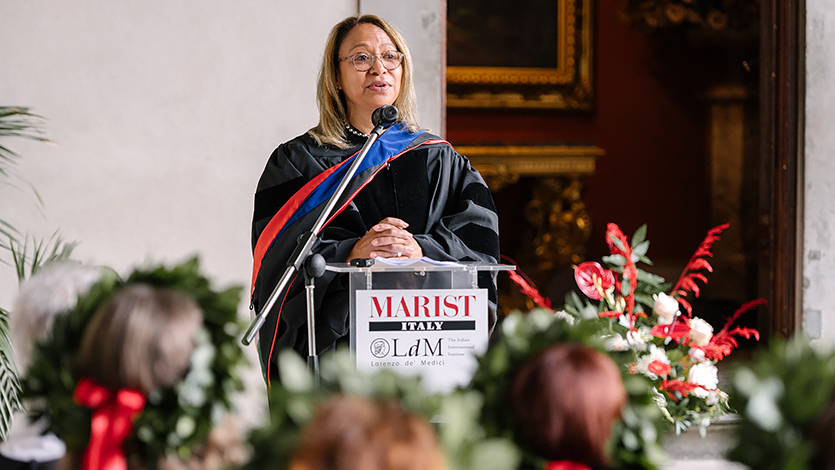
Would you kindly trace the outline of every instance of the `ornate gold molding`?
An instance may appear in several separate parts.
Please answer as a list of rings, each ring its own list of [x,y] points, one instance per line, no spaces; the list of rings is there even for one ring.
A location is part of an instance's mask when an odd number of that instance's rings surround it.
[[[605,155],[605,151],[597,146],[585,145],[564,145],[560,146],[457,146],[456,150],[469,158],[472,165],[482,174],[492,191],[497,192],[508,185],[519,183],[521,179],[531,187],[531,197],[522,208],[525,220],[530,224],[532,230],[530,242],[523,249],[523,259],[532,260],[535,265],[536,277],[545,282],[556,269],[581,262],[585,256],[585,244],[591,233],[591,219],[583,199],[586,178],[594,173],[597,158]]]
[[[484,67],[461,67],[451,66],[447,68],[447,84],[512,85],[553,85],[570,83],[576,72],[576,62],[574,58],[576,46],[575,27],[577,15],[576,0],[560,0],[557,4],[558,9],[557,34],[557,67],[552,69],[542,68]]]
[[[525,68],[503,67],[447,66],[447,107],[473,107],[548,108],[580,110],[591,110],[594,104],[592,54],[593,49],[592,14],[592,0],[557,0],[557,55],[554,68]]]
[[[498,191],[508,184],[515,183],[521,177],[562,176],[581,176],[594,174],[596,158],[605,155],[605,150],[595,146],[563,145],[565,146],[455,146],[458,152],[468,157],[471,163],[482,175],[493,191]]]

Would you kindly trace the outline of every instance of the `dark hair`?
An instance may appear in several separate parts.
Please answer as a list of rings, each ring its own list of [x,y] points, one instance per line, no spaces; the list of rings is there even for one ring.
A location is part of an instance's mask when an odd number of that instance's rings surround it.
[[[515,376],[511,386],[511,405],[513,414],[532,451],[544,458],[555,461],[568,460],[585,464],[595,469],[605,468],[609,460],[605,450],[613,422],[618,419],[626,399],[626,393],[617,367],[611,359],[592,348],[578,344],[565,344],[551,347],[526,362]]]
[[[177,291],[137,284],[123,289],[97,311],[84,332],[79,352],[75,360],[76,370],[80,377],[88,377],[110,389],[132,388],[148,394],[159,387],[173,385],[186,371],[194,345],[192,337],[202,323],[202,311],[192,299]]]
[[[395,401],[375,401],[365,398],[336,395],[319,406],[313,418],[307,425],[289,466],[290,470],[442,470],[446,468],[434,432],[425,419],[417,414],[407,412]]]

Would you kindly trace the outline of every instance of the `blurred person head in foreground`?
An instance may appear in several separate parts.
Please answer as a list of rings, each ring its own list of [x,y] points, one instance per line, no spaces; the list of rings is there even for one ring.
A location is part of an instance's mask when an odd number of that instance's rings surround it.
[[[293,456],[289,466],[290,470],[446,470],[446,466],[438,444],[438,439],[427,421],[419,415],[406,412],[396,401],[377,401],[366,398],[336,395],[319,406],[314,416],[303,432],[300,443]]]
[[[626,393],[617,366],[610,358],[592,348],[578,344],[561,344],[549,348],[529,360],[522,366],[513,379],[510,404],[515,419],[533,452],[549,461],[548,470],[577,470],[586,469],[599,470],[608,468],[609,457],[606,452],[606,446],[610,436],[612,424],[619,419],[626,400]]]

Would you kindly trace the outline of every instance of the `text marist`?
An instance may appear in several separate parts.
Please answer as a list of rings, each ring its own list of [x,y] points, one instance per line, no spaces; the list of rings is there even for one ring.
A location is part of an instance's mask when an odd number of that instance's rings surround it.
[[[370,318],[408,318],[471,317],[471,311],[475,306],[476,295],[408,295],[404,296],[389,295],[385,296],[370,296]]]

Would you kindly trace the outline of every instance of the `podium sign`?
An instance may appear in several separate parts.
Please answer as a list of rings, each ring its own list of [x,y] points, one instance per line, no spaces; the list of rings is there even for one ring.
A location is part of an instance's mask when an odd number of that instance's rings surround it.
[[[448,391],[459,385],[466,385],[477,365],[475,357],[486,350],[488,341],[487,289],[441,289],[437,290],[401,289],[397,290],[360,290],[356,292],[356,358],[358,370],[371,372],[384,368],[392,369],[404,375],[421,375],[427,388],[437,391]]]
[[[348,275],[350,295],[350,344],[359,370],[370,372],[388,368],[403,375],[420,375],[428,391],[443,392],[468,383],[477,365],[476,356],[484,352],[488,343],[489,304],[487,289],[479,288],[479,277],[495,276],[497,272],[516,269],[509,265],[447,262],[422,258],[405,260],[395,259],[379,259],[370,266],[352,266],[345,264],[328,264],[327,270]]]

